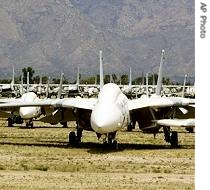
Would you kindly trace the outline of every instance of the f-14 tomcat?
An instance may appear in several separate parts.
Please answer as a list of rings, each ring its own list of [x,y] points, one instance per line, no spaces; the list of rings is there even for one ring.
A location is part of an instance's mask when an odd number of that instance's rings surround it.
[[[104,143],[107,143],[117,147],[116,132],[131,124],[134,120],[138,122],[140,129],[145,132],[156,134],[162,126],[164,128],[165,140],[173,146],[178,146],[178,139],[176,131],[171,133],[169,129],[172,119],[175,123],[174,116],[174,111],[180,108],[186,112],[191,105],[195,103],[193,99],[189,99],[178,97],[160,97],[160,86],[157,87],[156,95],[149,97],[143,97],[131,100],[129,99],[123,94],[118,85],[113,83],[103,84],[102,50],[100,52],[100,90],[98,98],[72,98],[56,99],[38,100],[31,103],[11,104],[12,103],[1,104],[0,107],[17,106],[21,107],[30,106],[37,106],[42,107],[42,109],[54,108],[55,110],[52,114],[46,115],[41,121],[52,123],[60,121],[76,121],[76,132],[70,132],[69,137],[69,143],[75,144],[81,141],[82,133],[83,130],[87,130],[94,131],[97,135],[98,139],[102,138]],[[184,118],[184,120],[179,120],[179,126],[189,127],[195,125],[194,122],[187,122]],[[160,69],[162,68],[163,60],[161,57]],[[159,80],[158,85],[161,85],[161,80]],[[164,55],[164,51],[162,51],[162,58]],[[159,74],[162,75],[162,73],[159,69]],[[60,117],[56,117],[58,113]],[[194,121],[194,118],[191,119]]]

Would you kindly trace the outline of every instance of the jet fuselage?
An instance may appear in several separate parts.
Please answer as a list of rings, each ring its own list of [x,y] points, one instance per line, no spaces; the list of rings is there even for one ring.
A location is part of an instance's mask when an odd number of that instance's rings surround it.
[[[25,120],[26,120],[38,117],[41,113],[41,108],[39,107],[20,107],[19,111],[19,115]],[[24,101],[26,103],[30,103],[35,101],[39,99],[38,98],[37,95],[33,92],[30,92],[23,94],[21,98],[21,101]]]
[[[92,129],[96,132],[102,134],[104,134],[117,131],[126,126],[130,122],[130,118],[129,113],[127,101],[128,101],[127,97],[122,93],[120,89],[117,85],[113,83],[110,83],[103,86],[99,94],[97,103],[96,104],[92,111],[90,120]]]

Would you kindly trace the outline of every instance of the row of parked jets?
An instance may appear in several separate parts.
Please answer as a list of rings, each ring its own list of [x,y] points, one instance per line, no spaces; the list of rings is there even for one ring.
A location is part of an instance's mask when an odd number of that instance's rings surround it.
[[[15,122],[18,123],[25,122],[27,127],[33,127],[33,123],[34,119],[47,123],[54,124],[61,123],[63,127],[67,127],[67,121],[76,121],[75,131],[71,131],[69,134],[69,144],[76,145],[81,142],[83,129],[84,130],[92,131],[96,133],[97,138],[102,140],[104,144],[117,148],[118,144],[116,137],[116,133],[126,127],[128,131],[132,131],[138,122],[139,129],[146,133],[157,134],[163,127],[164,136],[165,141],[171,144],[172,147],[178,147],[178,134],[174,127],[185,127],[189,132],[193,132],[195,125],[195,99],[180,97],[167,97],[161,95],[162,78],[162,74],[164,58],[164,50],[162,50],[157,85],[154,93],[149,95],[148,86],[148,79],[146,82],[146,94],[132,99],[128,98],[120,87],[120,86],[114,83],[110,83],[104,84],[103,74],[102,51],[99,52],[100,62],[100,78],[99,91],[97,97],[74,97],[62,98],[62,88],[63,72],[61,75],[61,79],[58,88],[58,93],[57,98],[48,98],[47,94],[45,98],[41,98],[35,93],[29,91],[29,73],[27,77],[27,89],[20,98],[4,98],[0,99],[0,117],[8,117],[8,126],[12,126]],[[129,89],[132,85],[128,85]]]

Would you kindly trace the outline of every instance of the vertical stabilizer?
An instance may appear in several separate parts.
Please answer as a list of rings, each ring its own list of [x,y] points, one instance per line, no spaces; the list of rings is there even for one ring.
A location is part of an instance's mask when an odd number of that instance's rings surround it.
[[[110,78],[110,83],[114,83],[113,77],[111,73]]]
[[[152,76],[152,84],[153,94],[155,91],[155,73],[153,73]]]
[[[76,85],[79,85],[80,81],[80,76],[79,67],[77,67],[77,74]]]
[[[42,76],[40,76],[39,80],[40,78],[37,90],[37,93],[40,93],[41,96],[42,90]]]
[[[47,85],[46,90],[46,98],[49,98],[49,87],[50,77],[48,77]]]
[[[155,74],[153,72],[152,79],[153,82],[152,83],[153,87],[155,84]]]
[[[146,96],[149,97],[149,93],[148,84],[148,72],[146,75]]]
[[[142,72],[142,79],[141,84],[143,87],[144,83],[144,72]]]
[[[97,74],[95,77],[95,85],[97,85]]]
[[[39,84],[41,87],[42,83],[42,76],[40,76]]]
[[[14,85],[15,81],[14,76],[14,66],[13,64],[12,76],[12,80],[10,84],[11,90],[14,90]]]
[[[100,90],[102,88],[104,84],[103,71],[103,65],[102,61],[103,61],[102,55],[102,51],[100,49],[99,53],[100,61]]]
[[[158,78],[156,90],[156,95],[161,95],[162,82],[163,74],[163,64],[165,57],[165,52],[163,48],[161,55],[161,59],[159,69]]]
[[[130,66],[129,77],[129,87],[133,86],[132,85],[132,70]]]
[[[20,95],[22,96],[24,92],[23,83],[23,73],[21,76],[21,80],[20,91]]]
[[[187,74],[185,74],[184,79],[183,88],[181,97],[184,97],[185,88],[186,84]]]
[[[61,75],[59,87],[58,94],[57,98],[60,99],[61,97],[62,89],[63,79],[64,73],[61,73]]]
[[[14,77],[14,66],[13,64],[12,77],[11,85],[14,85],[15,80]]]
[[[26,91],[28,94],[29,90],[29,72],[27,72],[27,84]]]

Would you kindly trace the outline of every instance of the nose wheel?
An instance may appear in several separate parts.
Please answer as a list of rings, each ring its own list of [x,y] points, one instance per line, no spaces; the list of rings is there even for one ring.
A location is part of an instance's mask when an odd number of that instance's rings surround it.
[[[107,133],[109,134],[105,136],[107,137],[103,139],[103,143],[106,148],[116,149],[116,151],[119,147],[118,148],[118,143],[116,139],[115,140],[116,134],[116,132],[111,132],[113,133]]]
[[[33,128],[33,121],[29,120],[31,121],[26,122],[26,128]]]

